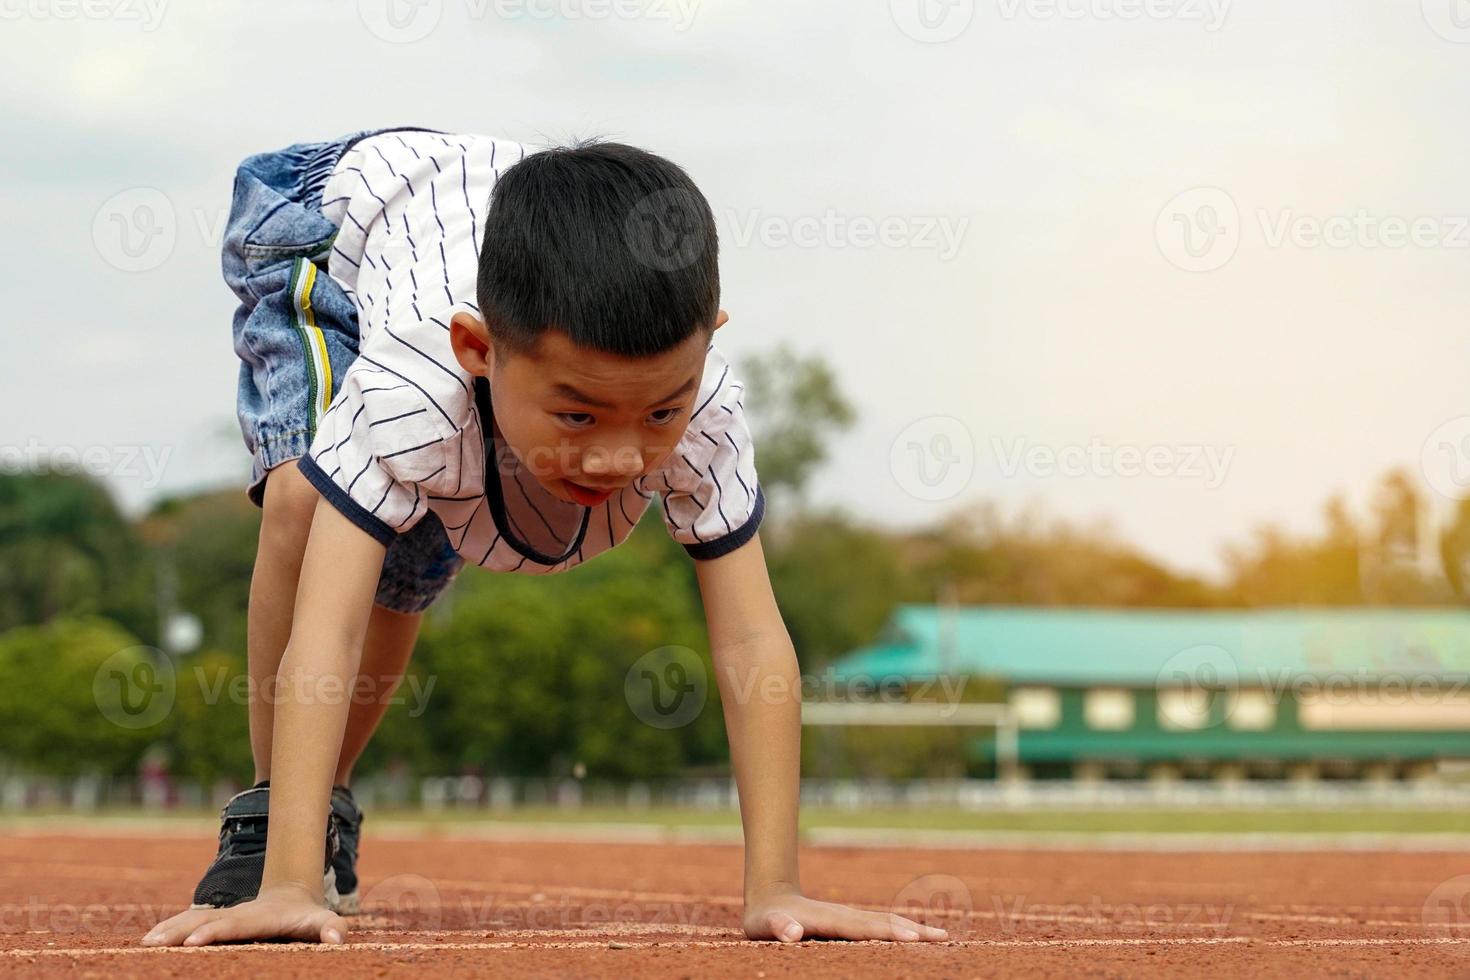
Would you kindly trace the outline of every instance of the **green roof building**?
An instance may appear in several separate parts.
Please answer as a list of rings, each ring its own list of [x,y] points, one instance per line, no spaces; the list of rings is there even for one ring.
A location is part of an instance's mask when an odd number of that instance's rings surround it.
[[[1424,775],[1444,760],[1470,758],[1470,612],[1432,609],[1114,610],[901,605],[872,645],[843,656],[829,668],[835,681],[855,700],[865,691],[898,687],[935,694],[937,676],[983,679],[999,685],[1009,706],[1010,739],[976,738],[975,753],[982,760],[996,761],[997,747],[1011,743],[1014,762],[1033,775],[1363,776],[1382,777]]]

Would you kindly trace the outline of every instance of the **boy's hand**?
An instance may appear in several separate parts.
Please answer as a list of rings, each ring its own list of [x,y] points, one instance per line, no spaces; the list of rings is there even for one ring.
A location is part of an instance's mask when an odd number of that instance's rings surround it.
[[[221,942],[280,939],[292,939],[341,945],[348,930],[346,920],[329,910],[305,888],[291,884],[262,889],[256,899],[225,909],[186,910],[155,926],[142,940],[145,946],[198,946]]]
[[[745,935],[752,940],[776,939],[785,942],[796,942],[806,938],[861,940],[887,940],[904,942],[945,940],[949,936],[945,930],[929,927],[895,914],[856,909],[843,905],[812,900],[793,890],[746,902],[743,924]]]
[[[346,920],[325,908],[320,877],[324,872],[324,833],[330,818],[330,793],[349,708],[346,698],[329,696],[326,683],[348,691],[359,670],[362,648],[386,548],[323,498],[317,501],[301,567],[296,596],[314,598],[296,603],[289,638],[278,668],[273,723],[268,837],[261,889],[255,899],[227,909],[187,910],[157,925],[141,941],[150,946],[199,946],[219,942],[285,939],[341,944],[348,930]]]

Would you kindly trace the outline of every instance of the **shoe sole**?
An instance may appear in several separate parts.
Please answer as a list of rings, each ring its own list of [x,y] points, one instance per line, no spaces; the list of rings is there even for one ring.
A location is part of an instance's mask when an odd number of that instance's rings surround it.
[[[328,867],[324,873],[323,880],[324,899],[327,908],[340,914],[357,914],[359,907],[359,893],[355,890],[346,896],[339,895],[335,883],[335,869]],[[233,907],[207,904],[190,904],[190,910],[200,910]],[[251,895],[249,899],[242,899],[241,902],[248,901],[256,897]]]

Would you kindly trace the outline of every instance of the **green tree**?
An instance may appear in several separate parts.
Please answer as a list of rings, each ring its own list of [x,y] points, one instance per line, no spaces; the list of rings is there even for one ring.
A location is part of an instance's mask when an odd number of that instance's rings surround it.
[[[1008,518],[992,505],[983,505],[956,512],[935,527],[908,534],[903,542],[904,566],[918,583],[926,602],[948,597],[962,604],[1122,606],[1210,606],[1220,601],[1214,590],[1197,578],[1178,574],[1138,553],[1102,527],[1088,528],[1050,519],[1035,509]]]
[[[686,764],[703,764],[723,758],[722,727],[702,622],[692,589],[689,562],[654,518],[647,518],[628,545],[572,571],[551,576],[462,575],[454,587],[452,618],[430,624],[420,643],[418,670],[435,684],[426,717],[441,774],[472,768],[494,773],[530,775],[565,774],[579,761],[590,775],[609,777],[669,775]],[[663,646],[683,646],[698,652],[708,679],[709,704],[689,725],[671,730],[653,728],[638,719],[624,698],[624,676],[640,655]]]
[[[1470,498],[1458,502],[1449,525],[1440,534],[1440,555],[1449,587],[1460,603],[1470,601]]]
[[[1362,555],[1364,593],[1369,602],[1388,605],[1409,605],[1447,602],[1452,598],[1451,584],[1438,560],[1437,544],[1430,532],[1428,505],[1418,482],[1402,469],[1394,469],[1384,475],[1375,489],[1370,506],[1369,532]]]
[[[1227,588],[1232,603],[1250,607],[1277,605],[1357,605],[1365,602],[1359,561],[1361,532],[1341,497],[1333,497],[1324,508],[1322,534],[1293,535],[1271,524],[1258,529],[1248,545],[1228,548],[1225,557],[1230,576]]]
[[[208,650],[182,659],[176,669],[176,698],[169,735],[175,761],[174,772],[181,777],[207,785],[221,778],[247,784],[254,777],[248,718],[248,676],[243,656],[220,650]]]
[[[137,676],[159,687],[158,693],[143,692],[144,699],[173,697],[171,679],[156,655],[115,623],[96,617],[57,618],[44,625],[20,627],[0,635],[0,750],[11,762],[46,773],[65,775],[95,772],[111,775],[126,774],[134,768],[143,749],[167,735],[169,724],[166,700],[135,720],[108,708],[116,704],[113,680],[130,685]],[[128,691],[129,699],[138,697],[140,692]],[[152,721],[133,727],[133,721]]]
[[[901,547],[893,536],[859,523],[839,512],[799,513],[786,522],[781,533],[765,548],[775,596],[804,670],[814,671],[839,655],[870,642],[899,601],[928,601],[933,598],[903,565]]]
[[[1402,469],[1385,473],[1374,490],[1366,517],[1355,517],[1340,496],[1331,497],[1324,508],[1321,530],[1296,534],[1270,524],[1259,528],[1247,544],[1226,548],[1229,601],[1246,606],[1293,605],[1434,605],[1452,602],[1463,587],[1466,554],[1470,554],[1470,513],[1463,506],[1447,528],[1433,533],[1427,505],[1414,481]]]
[[[249,592],[262,514],[239,489],[167,498],[156,504],[140,527],[142,535],[153,547],[158,562],[171,564],[176,590],[174,600],[179,610],[199,617],[203,628],[202,646],[242,652],[246,649]]]
[[[115,620],[137,635],[154,637],[156,618],[152,603],[151,572],[146,554],[131,526],[118,510],[104,486],[88,476],[45,471],[0,474],[0,630],[22,625],[45,623],[62,616],[99,615]]]
[[[853,406],[841,392],[831,368],[818,356],[802,357],[783,345],[773,352],[743,361],[742,372],[749,395],[760,481],[767,495],[787,491],[799,498],[811,476],[827,458],[827,448],[834,434],[851,426],[856,416]]]

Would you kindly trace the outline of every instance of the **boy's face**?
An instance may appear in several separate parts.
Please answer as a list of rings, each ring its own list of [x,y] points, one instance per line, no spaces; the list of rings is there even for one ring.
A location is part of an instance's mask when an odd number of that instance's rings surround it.
[[[711,332],[698,330],[675,349],[649,357],[624,357],[578,346],[562,330],[546,330],[533,350],[517,355],[496,350],[482,321],[461,312],[451,324],[451,343],[461,364],[473,374],[486,376],[490,381],[494,418],[499,435],[542,486],[561,500],[595,507],[640,477],[658,468],[683,436],[696,404]],[[727,320],[721,311],[715,330]]]

